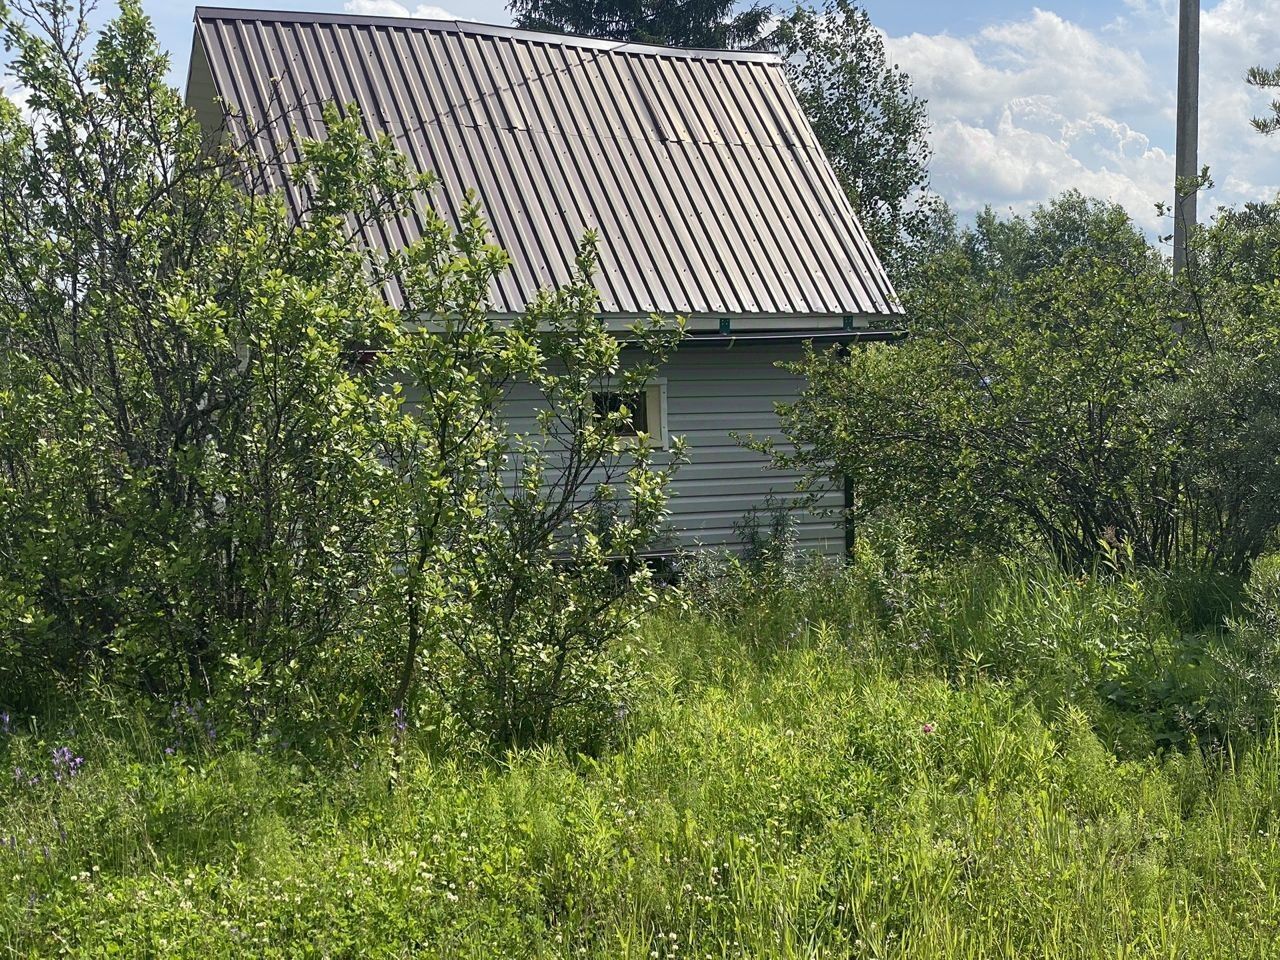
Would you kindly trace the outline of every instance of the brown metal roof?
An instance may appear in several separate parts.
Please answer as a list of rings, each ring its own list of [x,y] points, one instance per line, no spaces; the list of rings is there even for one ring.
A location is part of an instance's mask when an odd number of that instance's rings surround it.
[[[465,189],[476,188],[496,240],[512,256],[513,266],[492,291],[497,312],[517,313],[538,288],[566,280],[580,236],[590,227],[600,235],[602,312],[614,315],[669,314],[787,318],[898,313],[892,288],[773,54],[679,49],[617,43],[451,21],[198,8],[189,99],[203,97],[197,72],[208,65],[213,93],[261,127],[319,137],[323,103],[358,104],[369,134],[389,133],[418,167],[440,175],[445,193],[432,199],[447,216]],[[383,246],[397,246],[418,236],[418,218],[410,217],[367,239]]]

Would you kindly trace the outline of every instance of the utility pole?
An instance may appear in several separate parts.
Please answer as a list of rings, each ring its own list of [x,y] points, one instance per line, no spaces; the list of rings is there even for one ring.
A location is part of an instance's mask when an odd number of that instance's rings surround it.
[[[1186,267],[1188,234],[1197,223],[1197,196],[1195,191],[1184,194],[1181,189],[1182,182],[1199,176],[1198,147],[1199,35],[1200,0],[1180,0],[1176,136],[1174,228],[1174,271],[1177,275]]]

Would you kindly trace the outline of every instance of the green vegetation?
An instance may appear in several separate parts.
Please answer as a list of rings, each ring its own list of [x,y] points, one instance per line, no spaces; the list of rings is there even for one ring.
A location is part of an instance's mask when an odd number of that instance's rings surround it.
[[[217,147],[164,79],[168,63],[137,0],[95,35],[88,27],[93,5],[32,0],[0,6],[0,39],[30,110],[0,98],[0,707],[35,710],[56,686],[103,682],[170,701],[203,701],[256,732],[285,725],[298,737],[323,738],[398,723],[424,686],[450,707],[454,721],[502,746],[546,742],[574,728],[579,743],[605,738],[630,676],[607,651],[655,596],[646,566],[635,559],[663,532],[668,481],[684,457],[679,439],[656,462],[647,434],[626,438],[633,413],[625,402],[598,410],[599,390],[634,398],[683,334],[680,321],[653,317],[629,324],[623,338],[599,321],[594,237],[584,236],[572,274],[511,320],[493,317],[488,293],[509,260],[490,240],[474,196],[456,204],[454,218],[436,212],[436,178],[413,168],[389,137],[367,138],[358,111],[327,103],[323,138],[297,142],[288,160],[264,143],[282,131],[260,131],[235,114]],[[361,240],[412,209],[421,233],[411,244],[380,254]],[[513,431],[507,394],[519,383],[537,412]]]
[[[5,767],[42,780],[0,786],[0,949],[11,955],[439,957],[1270,957],[1280,945],[1280,742],[1267,733],[1232,751],[1212,736],[1250,725],[1244,715],[1220,716],[1216,704],[1252,702],[1228,691],[1266,689],[1268,677],[1241,678],[1223,666],[1237,639],[1219,623],[1191,623],[1185,611],[1229,608],[1275,643],[1275,580],[1260,576],[1243,606],[1227,584],[1153,576],[1078,580],[1048,570],[973,566],[929,573],[869,554],[853,572],[791,571],[754,588],[730,566],[692,581],[693,610],[674,606],[648,620],[642,633],[647,679],[622,745],[608,756],[572,758],[549,748],[492,758],[439,751],[438,716],[424,707],[397,743],[377,736],[308,751],[210,734],[183,709],[168,723],[138,722],[126,708],[39,720],[12,718],[0,747]],[[403,751],[403,786],[390,794],[385,787],[392,751]],[[1152,752],[1175,731],[1199,749]],[[52,749],[79,751],[55,765]]]
[[[844,478],[857,494],[853,515],[862,522],[910,505],[909,517],[919,541],[937,555],[1051,553],[1068,569],[1087,570],[1108,550],[1118,548],[1135,564],[1171,569],[1189,567],[1246,573],[1255,558],[1274,546],[1280,515],[1280,294],[1273,207],[1223,214],[1207,230],[1196,232],[1190,268],[1174,282],[1163,257],[1121,207],[1069,193],[1027,215],[1001,219],[988,212],[918,273],[907,295],[911,335],[902,344],[849,352],[815,351],[796,368],[809,379],[802,397],[783,411],[784,430],[800,452],[783,451],[777,459],[816,478]]]
[[[812,58],[796,76],[829,146],[902,166],[901,177],[844,181],[880,234],[911,242],[913,338],[897,348],[810,356],[808,392],[783,415],[810,478],[850,477],[862,538],[846,567],[797,558],[784,514],[743,519],[743,555],[683,558],[677,588],[661,589],[642,558],[661,534],[680,443],[658,463],[628,408],[682,332],[656,317],[630,329],[628,357],[598,317],[590,236],[571,279],[509,323],[491,318],[486,291],[505,265],[469,198],[450,221],[423,194],[438,189],[386,140],[363,137],[358,117],[329,104],[323,141],[299,144],[295,163],[256,152],[249,128],[214,150],[163,78],[167,65],[135,0],[91,42],[86,4],[21,0],[0,8],[0,31],[30,110],[0,101],[0,953],[17,957],[482,957],[708,958],[1271,957],[1280,949],[1280,560],[1280,363],[1279,204],[1228,212],[1199,234],[1183,287],[1121,210],[1074,195],[1008,221],[988,215],[956,237],[943,212],[912,205],[924,184],[922,110],[857,8],[841,3],[790,24]],[[383,257],[352,233],[413,207],[423,216],[420,241]],[[715,37],[756,36],[763,12],[709,0],[660,19],[704,11]],[[513,382],[540,395],[537,422],[513,437],[501,401]],[[296,218],[275,192],[243,188],[286,180],[296,189]]]

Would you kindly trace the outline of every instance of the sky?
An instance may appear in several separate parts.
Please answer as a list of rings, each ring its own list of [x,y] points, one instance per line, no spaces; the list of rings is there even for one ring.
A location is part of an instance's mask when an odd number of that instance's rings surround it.
[[[917,94],[928,100],[934,156],[930,169],[932,185],[964,220],[985,207],[1023,212],[1071,187],[1121,203],[1152,234],[1168,232],[1154,205],[1172,196],[1177,0],[1046,0],[1040,5],[1011,0],[863,0],[875,23],[884,32],[890,57],[911,75]],[[1280,190],[1280,135],[1267,139],[1253,130],[1248,118],[1263,111],[1271,97],[1244,84],[1243,74],[1250,64],[1274,65],[1280,56],[1280,0],[1204,0],[1202,7],[1201,122],[1200,155],[1217,184],[1206,206],[1270,199]],[[503,0],[443,0],[444,7],[404,0],[225,0],[225,5],[470,19],[491,23],[509,23]],[[163,43],[174,55],[174,83],[183,82],[191,40],[193,3],[143,0]]]

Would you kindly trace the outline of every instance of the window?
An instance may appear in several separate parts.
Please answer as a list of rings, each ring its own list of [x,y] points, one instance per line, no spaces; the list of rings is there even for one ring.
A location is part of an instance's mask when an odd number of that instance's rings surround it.
[[[615,422],[616,434],[622,437],[636,439],[643,433],[654,448],[665,449],[667,444],[666,421],[666,380],[656,380],[649,383],[644,391],[638,392],[623,392],[606,389],[592,393],[596,415],[602,418],[625,411],[625,419]]]
[[[647,402],[643,393],[623,393],[604,391],[593,394],[596,416],[602,418],[621,413],[625,410],[625,420],[615,421],[615,432],[622,436],[632,436],[649,432]]]
[[[348,373],[366,373],[374,369],[378,361],[379,351],[359,346],[348,346],[343,353],[343,358],[346,362]]]

